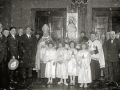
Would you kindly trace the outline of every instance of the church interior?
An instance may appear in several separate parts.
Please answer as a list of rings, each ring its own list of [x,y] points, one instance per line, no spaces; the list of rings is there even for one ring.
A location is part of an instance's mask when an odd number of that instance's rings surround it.
[[[120,17],[120,9],[119,4],[120,6],[120,1],[118,0],[59,0],[61,1],[57,0],[34,0],[1,0],[0,3],[0,19],[3,24],[4,25],[2,26],[7,28],[11,26],[14,26],[18,28],[20,27],[24,28],[27,26],[31,26],[34,31],[42,34],[41,28],[45,23],[49,25],[52,31],[51,32],[51,36],[56,37],[54,33],[55,32],[57,32],[53,30],[56,28],[58,28],[53,26],[57,21],[62,31],[62,38],[65,38],[66,34],[67,14],[73,12],[78,13],[78,33],[80,33],[80,31],[85,31],[87,35],[88,36],[89,36],[89,32],[93,30],[97,30],[101,29],[101,31],[103,31],[120,30],[119,28],[120,21],[119,23]],[[101,24],[101,23],[107,26],[104,27],[106,28],[101,28],[97,29],[96,24],[96,23]],[[83,1],[83,3],[80,3],[79,5],[79,1]],[[105,20],[107,21],[102,21]],[[78,36],[79,38],[79,35]]]
[[[0,0],[0,21],[5,28],[9,28],[12,26],[16,27],[16,29],[21,28],[25,29],[28,26],[32,27],[33,33],[39,33],[41,38],[43,35],[42,27],[45,23],[46,24],[50,27],[50,31],[49,33],[52,38],[54,41],[66,39],[68,37],[75,38],[75,41],[78,42],[80,38],[80,32],[83,31],[85,32],[87,37],[89,38],[90,36],[90,32],[93,31],[102,33],[106,34],[106,33],[111,31],[120,32],[120,0]],[[100,82],[99,86],[95,88],[86,88],[88,89],[79,88],[77,81],[77,78],[75,81],[77,84],[74,86],[69,86],[57,85],[57,83],[59,79],[54,79],[55,84],[51,85],[43,85],[43,83],[37,78],[37,74],[35,70],[33,70],[33,75],[32,79],[28,80],[24,83],[24,81],[23,81],[18,78],[19,83],[14,87],[18,88],[14,90],[119,90],[120,88],[118,88],[114,87],[114,82],[112,88],[112,84],[104,87],[103,83],[107,83],[104,80]],[[69,36],[67,32],[67,27],[68,23],[69,15],[75,15],[75,25],[77,29],[75,36],[71,33]],[[45,79],[44,82],[47,82],[47,79]],[[74,36],[72,37],[71,36],[72,34]],[[69,80],[66,81],[69,82]]]

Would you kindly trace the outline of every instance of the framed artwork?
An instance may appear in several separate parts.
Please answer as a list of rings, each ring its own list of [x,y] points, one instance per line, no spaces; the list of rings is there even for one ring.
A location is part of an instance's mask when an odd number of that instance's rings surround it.
[[[67,37],[71,40],[77,40],[78,38],[78,13],[67,13],[67,22],[66,26],[67,24],[66,29],[67,29],[66,32],[66,37]]]
[[[106,33],[108,29],[108,17],[95,17],[95,24],[94,22],[95,26],[95,31],[98,32],[102,33]]]
[[[63,37],[63,20],[64,22],[63,17],[52,17],[52,24],[51,37],[55,39],[62,39]]]

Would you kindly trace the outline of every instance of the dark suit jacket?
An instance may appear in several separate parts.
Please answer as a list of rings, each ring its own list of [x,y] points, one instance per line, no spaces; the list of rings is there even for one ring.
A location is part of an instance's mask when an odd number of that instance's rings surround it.
[[[35,61],[37,46],[37,41],[35,36],[33,35],[31,35],[31,38],[28,38],[28,36],[26,34],[22,36],[22,42],[21,46],[22,44],[21,49],[23,51],[23,55],[21,61],[22,61],[20,65],[22,67],[27,67],[27,68],[31,67],[31,68],[35,67]]]
[[[118,56],[120,48],[120,40],[115,38],[113,41],[113,43],[111,43],[111,39],[108,40],[106,44],[107,54],[107,61],[112,62],[119,62],[119,56]]]
[[[6,61],[7,57],[7,39],[3,34],[2,37],[0,39],[0,64],[4,59],[4,63]]]
[[[21,60],[23,53],[21,49],[22,44],[21,46],[22,42],[22,36],[17,35],[18,43],[18,48],[19,60]]]
[[[107,59],[107,50],[106,46],[107,40],[105,40],[102,45],[104,54],[105,60]]]
[[[89,39],[85,36],[84,37],[80,37],[80,43],[84,42],[88,42]]]
[[[10,57],[12,58],[14,55],[17,60],[18,58],[18,40],[16,36],[15,35],[15,40],[12,35],[9,35],[8,38],[8,45],[10,52]]]

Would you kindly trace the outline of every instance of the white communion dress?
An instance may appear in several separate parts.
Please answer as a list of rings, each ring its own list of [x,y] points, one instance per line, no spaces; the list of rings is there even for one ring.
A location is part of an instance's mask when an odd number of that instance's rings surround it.
[[[46,51],[45,56],[46,65],[45,72],[45,77],[48,78],[55,78],[55,71],[56,65],[54,63],[56,60],[56,49],[52,48],[48,48]]]
[[[79,65],[78,74],[78,83],[91,83],[92,82],[91,73],[90,63],[91,61],[90,54],[88,50],[80,50],[77,55],[78,67]]]
[[[68,78],[67,68],[66,59],[67,50],[64,48],[58,48],[57,51],[57,62],[58,60],[57,64],[56,75],[57,78],[66,79]],[[59,63],[60,60],[61,63]]]
[[[68,51],[68,60],[69,58],[68,67],[68,75],[71,76],[76,76],[77,75],[76,72],[77,68],[76,67],[76,58],[77,50],[74,48],[70,48]]]

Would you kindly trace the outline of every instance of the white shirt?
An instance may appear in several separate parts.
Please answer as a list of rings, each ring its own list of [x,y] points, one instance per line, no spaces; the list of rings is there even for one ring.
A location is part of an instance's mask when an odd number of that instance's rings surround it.
[[[12,36],[15,40],[15,35],[13,35]]]
[[[32,36],[28,34],[27,35],[29,39],[30,37]]]

